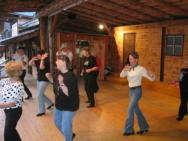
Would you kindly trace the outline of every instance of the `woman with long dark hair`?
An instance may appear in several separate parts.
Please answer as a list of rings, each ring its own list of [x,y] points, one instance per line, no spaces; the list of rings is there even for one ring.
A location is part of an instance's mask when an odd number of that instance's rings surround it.
[[[56,61],[57,70],[53,75],[53,77],[50,73],[46,73],[46,77],[53,83],[53,87],[55,95],[55,104],[54,117],[54,121],[56,126],[59,130],[65,137],[65,140],[68,141],[73,141],[71,140],[75,137],[75,133],[73,133],[72,128],[72,122],[77,110],[79,109],[79,92],[78,88],[77,79],[73,72],[70,70],[72,70],[71,63],[68,57],[64,55],[63,56],[59,56]]]
[[[126,65],[122,71],[120,75],[121,78],[127,77],[129,83],[130,97],[130,103],[128,109],[128,118],[127,118],[123,135],[126,136],[133,135],[134,133],[134,114],[135,112],[137,116],[140,129],[141,130],[136,133],[138,134],[142,134],[149,131],[149,126],[146,120],[139,107],[138,103],[141,98],[142,94],[141,81],[143,76],[151,81],[154,81],[155,78],[152,72],[148,71],[143,67],[138,64],[139,55],[135,52],[133,52],[129,54],[129,59],[130,65]]]

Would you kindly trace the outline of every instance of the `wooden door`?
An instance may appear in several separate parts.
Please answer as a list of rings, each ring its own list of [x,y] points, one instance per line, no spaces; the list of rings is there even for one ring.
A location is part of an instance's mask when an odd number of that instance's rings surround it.
[[[128,54],[133,51],[135,51],[135,44],[136,34],[134,33],[126,33],[125,35],[124,33],[124,38],[123,53],[123,65],[124,67],[127,63]]]

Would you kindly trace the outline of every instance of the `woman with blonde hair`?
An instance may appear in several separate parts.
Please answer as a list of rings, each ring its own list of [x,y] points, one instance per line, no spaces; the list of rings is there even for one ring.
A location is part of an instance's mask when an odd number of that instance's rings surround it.
[[[24,89],[22,81],[21,82],[20,77],[22,74],[22,66],[20,63],[16,62],[10,62],[5,65],[5,71],[8,77],[9,78],[2,79],[0,82],[1,95],[0,104],[0,108],[4,110],[6,118],[5,119],[4,137],[4,141],[21,141],[21,139],[16,129],[17,122],[18,122],[22,114],[22,101],[24,93]]]

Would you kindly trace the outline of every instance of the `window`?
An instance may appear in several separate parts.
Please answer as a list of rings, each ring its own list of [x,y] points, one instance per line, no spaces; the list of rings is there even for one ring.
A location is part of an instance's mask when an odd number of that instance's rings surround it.
[[[167,42],[166,55],[171,56],[183,56],[183,48],[184,36],[182,35],[170,35],[168,36],[167,37]]]

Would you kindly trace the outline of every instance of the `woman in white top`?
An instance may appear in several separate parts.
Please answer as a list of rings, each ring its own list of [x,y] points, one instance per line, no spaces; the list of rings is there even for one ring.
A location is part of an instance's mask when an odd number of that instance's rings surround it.
[[[135,112],[137,116],[140,129],[141,130],[136,133],[138,134],[142,134],[146,132],[148,132],[149,126],[140,109],[138,103],[141,98],[142,94],[141,83],[142,77],[144,77],[150,80],[150,81],[154,81],[155,78],[153,74],[145,69],[145,68],[139,65],[138,64],[139,55],[135,52],[133,52],[129,54],[129,59],[130,65],[126,65],[122,71],[120,75],[121,78],[127,77],[129,83],[130,93],[130,103],[128,109],[128,117],[126,121],[124,133],[123,135],[126,136],[133,135],[134,133],[134,112]]]
[[[20,79],[20,75],[22,74],[22,66],[20,63],[16,62],[10,62],[5,65],[5,71],[8,76],[8,78],[2,79],[0,82],[1,95],[0,102],[0,109],[4,109],[5,114],[6,118],[5,120],[4,137],[4,141],[21,141],[21,139],[16,129],[16,125],[22,114],[22,101],[24,93],[24,88],[22,83]]]

